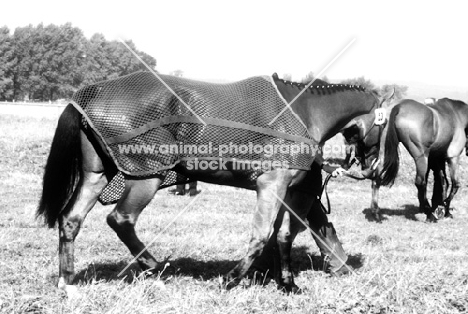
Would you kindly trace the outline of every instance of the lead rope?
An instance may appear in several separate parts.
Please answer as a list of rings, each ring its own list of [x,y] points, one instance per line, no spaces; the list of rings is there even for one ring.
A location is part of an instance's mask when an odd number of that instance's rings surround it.
[[[325,214],[327,214],[327,215],[331,213],[331,205],[327,189],[328,183],[332,176],[332,174],[328,174],[322,186],[321,192],[320,195],[318,199],[321,205],[321,207]],[[325,192],[327,204],[327,207],[324,206],[321,200],[324,192]]]
[[[331,204],[330,199],[328,193],[327,187],[329,182],[332,177],[332,174],[328,174],[322,186],[320,195],[318,198],[319,202],[320,200],[321,207],[322,209],[325,214],[330,214],[331,212]],[[327,207],[324,206],[321,200],[322,196],[325,191],[325,194],[327,202]],[[352,160],[349,164],[351,166],[356,162],[356,158],[354,156]]]

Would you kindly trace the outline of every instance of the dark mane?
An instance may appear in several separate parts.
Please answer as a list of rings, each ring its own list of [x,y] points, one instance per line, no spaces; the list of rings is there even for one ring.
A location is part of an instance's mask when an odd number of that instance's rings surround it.
[[[331,84],[323,80],[319,79],[315,79],[311,86],[307,89],[312,93],[316,92],[319,94],[326,94],[324,93],[331,94],[332,92],[345,91],[367,91],[363,87],[359,85],[339,84]],[[281,83],[287,86],[293,86],[301,90],[306,88],[307,84],[296,82],[289,81],[281,79],[278,76],[276,72],[271,76],[276,84]]]

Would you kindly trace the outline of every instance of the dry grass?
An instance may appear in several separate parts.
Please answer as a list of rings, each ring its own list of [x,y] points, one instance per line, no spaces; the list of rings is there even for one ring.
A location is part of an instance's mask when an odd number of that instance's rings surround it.
[[[46,228],[33,218],[41,187],[41,174],[56,121],[0,116],[2,130],[0,164],[0,270],[0,311],[7,313],[281,313],[453,313],[468,311],[468,264],[466,253],[468,249],[466,194],[466,163],[462,167],[462,189],[454,201],[455,219],[432,224],[424,224],[424,215],[417,213],[416,191],[412,183],[414,172],[412,162],[404,155],[400,177],[393,189],[382,189],[380,203],[386,218],[382,225],[369,221],[370,182],[357,182],[346,179],[335,179],[330,186],[333,211],[330,216],[353,265],[357,268],[357,274],[342,278],[330,278],[315,268],[319,263],[320,255],[309,234],[301,233],[295,243],[293,254],[297,284],[304,289],[304,294],[287,296],[277,290],[273,282],[265,286],[250,286],[247,280],[234,290],[224,291],[219,288],[219,275],[227,272],[246,251],[255,196],[251,191],[203,184],[199,187],[204,191],[200,198],[173,227],[156,240],[150,250],[160,261],[170,255],[170,264],[159,278],[142,279],[135,264],[119,279],[117,275],[131,259],[131,255],[104,221],[111,207],[97,206],[89,215],[76,242],[76,261],[77,283],[81,296],[68,300],[62,291],[56,288],[58,264],[57,231]],[[190,197],[175,197],[162,190],[140,217],[138,228],[139,236],[147,243],[190,201]]]

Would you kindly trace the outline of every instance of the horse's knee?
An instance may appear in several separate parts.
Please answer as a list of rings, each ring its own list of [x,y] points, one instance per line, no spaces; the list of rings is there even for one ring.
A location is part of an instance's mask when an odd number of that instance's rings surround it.
[[[76,216],[69,217],[61,216],[59,219],[59,235],[61,240],[66,242],[73,241],[76,237],[79,232],[81,225],[83,221],[82,217],[75,215]]]
[[[419,189],[419,187],[423,187],[426,183],[426,181],[424,177],[417,176],[415,180],[415,184]]]
[[[290,242],[291,238],[291,234],[290,230],[282,230],[282,228],[281,227],[277,234],[277,239],[278,243],[285,243]]]

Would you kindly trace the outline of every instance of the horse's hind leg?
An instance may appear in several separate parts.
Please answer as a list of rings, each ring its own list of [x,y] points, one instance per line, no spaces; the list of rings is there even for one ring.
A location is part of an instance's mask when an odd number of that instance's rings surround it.
[[[434,178],[434,183],[432,199],[432,212],[435,212],[435,216],[440,219],[442,215],[440,213],[443,209],[439,206],[443,206],[443,203],[446,196],[446,183],[445,166],[445,162],[444,158],[437,158],[431,162],[431,169],[433,170]]]
[[[428,164],[428,156],[421,156],[415,159],[416,167],[416,175],[415,184],[418,190],[419,210],[421,212],[426,213],[428,221],[436,221],[432,214],[432,210],[429,204],[427,197],[427,186]]]
[[[445,201],[444,199],[445,213],[445,217],[447,217],[451,218],[452,216],[450,213],[450,206],[451,202],[458,191],[460,187],[459,179],[458,176],[459,160],[459,156],[451,158],[450,159],[449,157],[448,162],[451,179],[451,190],[449,195]]]
[[[144,244],[140,241],[135,232],[135,225],[139,216],[142,211],[152,199],[164,179],[162,176],[142,179],[126,178],[125,183],[125,189],[123,194],[113,211],[107,216],[107,222],[117,234],[120,239],[128,248],[133,256],[138,256],[137,260],[143,270],[147,270],[156,268],[158,264],[155,259],[146,249]]]
[[[83,132],[81,138],[81,147],[83,156],[82,173],[81,177],[70,200],[58,218],[59,224],[59,287],[65,289],[67,285],[71,285],[74,277],[74,241],[86,216],[93,207],[97,201],[99,196],[107,183],[102,162],[96,151]]]

